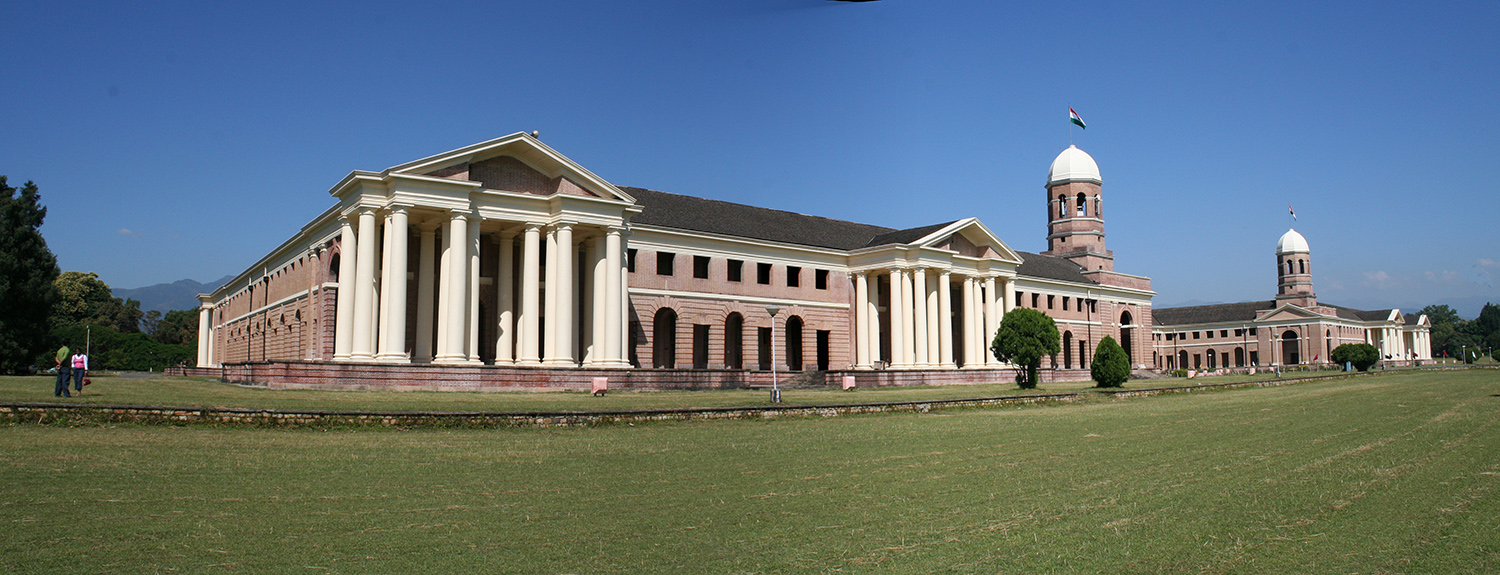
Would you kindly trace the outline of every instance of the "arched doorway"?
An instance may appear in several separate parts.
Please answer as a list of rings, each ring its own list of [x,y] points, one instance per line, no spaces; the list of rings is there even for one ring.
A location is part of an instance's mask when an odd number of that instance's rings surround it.
[[[1245,359],[1244,350],[1241,346],[1234,349],[1235,365],[1237,367],[1245,367]]]
[[[803,322],[799,316],[789,316],[785,325],[785,340],[787,365],[789,371],[799,371],[803,369],[803,344],[802,340]]]
[[[1129,365],[1133,368],[1135,364],[1133,360],[1133,351],[1132,338],[1134,328],[1126,326],[1133,326],[1133,317],[1129,311],[1122,311],[1120,318],[1120,345],[1124,349]]]
[[[1327,330],[1325,336],[1325,350],[1321,359],[1325,362],[1331,362],[1331,351],[1333,347],[1333,338],[1330,330]]]
[[[1217,368],[1217,355],[1214,349],[1208,349],[1206,352],[1206,358],[1207,362],[1205,368],[1211,370]]]
[[[1068,331],[1063,334],[1062,345],[1064,360],[1064,367],[1067,369],[1072,369],[1073,365],[1072,361],[1073,353],[1073,337],[1070,331]]]
[[[1300,364],[1299,341],[1297,333],[1292,330],[1287,330],[1282,335],[1282,361],[1283,365],[1295,365]]]
[[[675,367],[677,313],[669,308],[662,308],[655,314],[653,322],[653,367],[670,369]]]
[[[726,368],[733,369],[743,369],[743,316],[736,312],[729,314],[725,322],[725,339],[724,362]]]
[[[1184,350],[1178,352],[1177,369],[1187,369],[1188,365],[1188,352]]]

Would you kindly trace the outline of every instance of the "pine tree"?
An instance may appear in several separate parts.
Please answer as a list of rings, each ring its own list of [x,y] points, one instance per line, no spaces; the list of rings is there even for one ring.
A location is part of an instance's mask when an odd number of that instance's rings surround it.
[[[1105,388],[1120,387],[1129,379],[1130,373],[1129,359],[1124,349],[1110,336],[1105,336],[1096,347],[1094,361],[1091,367],[1091,375],[1098,387]]]
[[[48,320],[55,297],[53,282],[59,275],[58,263],[39,231],[48,210],[40,202],[39,190],[33,182],[28,181],[19,189],[7,185],[6,177],[0,174],[0,311],[0,373],[23,373],[29,370],[36,358],[46,353],[50,345]]]

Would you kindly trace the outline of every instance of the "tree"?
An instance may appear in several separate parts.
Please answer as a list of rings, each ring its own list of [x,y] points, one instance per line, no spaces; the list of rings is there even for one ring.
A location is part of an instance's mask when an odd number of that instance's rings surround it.
[[[1022,389],[1035,389],[1038,379],[1038,371],[1042,357],[1053,355],[1061,351],[1060,336],[1053,319],[1036,310],[1024,308],[1015,308],[1004,315],[992,342],[991,351],[998,360],[1023,366],[1025,370],[1018,382]]]
[[[1446,351],[1446,356],[1457,356],[1462,342],[1454,339],[1460,325],[1463,321],[1459,316],[1456,310],[1447,305],[1429,305],[1418,312],[1427,316],[1431,325],[1430,333],[1433,356],[1443,356]]]
[[[1379,351],[1372,345],[1363,343],[1356,344],[1343,344],[1335,348],[1331,353],[1331,359],[1338,364],[1350,363],[1358,371],[1366,371],[1380,359]]]
[[[1106,335],[1097,345],[1091,370],[1092,378],[1100,388],[1107,388],[1120,387],[1129,379],[1130,373],[1129,359],[1123,348],[1110,336]]]
[[[53,342],[48,337],[48,318],[56,298],[52,283],[59,273],[57,262],[39,231],[48,210],[40,202],[39,188],[29,180],[19,189],[8,186],[6,176],[0,176],[0,373],[25,373],[38,357],[44,355]]]
[[[58,302],[52,316],[53,328],[62,328],[77,325],[89,325],[110,326],[123,333],[135,333],[140,331],[139,322],[144,314],[139,308],[139,302],[132,299],[122,300],[113,296],[110,287],[93,272],[68,271],[58,275],[54,283],[58,296]]]
[[[1472,322],[1475,334],[1480,343],[1486,347],[1500,347],[1500,305],[1487,302],[1476,320]]]
[[[155,339],[165,344],[191,344],[196,345],[199,325],[199,310],[174,310],[166,313],[156,325],[156,329],[152,334]]]

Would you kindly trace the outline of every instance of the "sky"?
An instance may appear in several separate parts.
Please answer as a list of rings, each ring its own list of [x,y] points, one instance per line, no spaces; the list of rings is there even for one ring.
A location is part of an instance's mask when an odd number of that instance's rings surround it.
[[[894,0],[854,3],[819,0],[575,2],[13,2],[1,4],[0,172],[14,185],[35,180],[49,211],[42,231],[64,270],[93,271],[115,289],[239,274],[334,203],[327,191],[351,170],[377,170],[520,131],[540,131],[541,140],[615,185],[634,186],[899,228],[977,217],[1015,250],[1046,250],[1045,172],[1070,141],[1094,157],[1102,170],[1106,238],[1120,272],[1152,277],[1156,306],[1272,299],[1276,289],[1274,243],[1291,226],[1308,238],[1319,301],[1364,309],[1450,304],[1470,318],[1486,300],[1500,302],[1500,194],[1492,188],[1500,162],[1500,3],[1128,2],[1033,3]],[[1089,124],[1071,128],[1069,106]]]

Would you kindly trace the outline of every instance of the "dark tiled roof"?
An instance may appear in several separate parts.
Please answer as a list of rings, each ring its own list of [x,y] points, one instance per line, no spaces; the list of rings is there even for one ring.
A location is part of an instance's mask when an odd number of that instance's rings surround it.
[[[1158,325],[1170,326],[1176,325],[1241,321],[1247,322],[1255,319],[1258,311],[1272,309],[1277,306],[1274,300],[1168,308],[1153,308],[1152,313],[1153,321]]]
[[[870,247],[894,244],[909,244],[949,225],[955,222],[944,223],[895,231],[875,236],[863,247]]]
[[[1336,310],[1339,318],[1350,319],[1362,321],[1383,321],[1388,318],[1392,310],[1391,309],[1375,310],[1360,310],[1329,304],[1323,304]]]
[[[1090,284],[1098,283],[1083,275],[1084,268],[1070,260],[1044,255],[1017,251],[1022,258],[1022,263],[1017,269],[1018,275],[1023,276]]]
[[[1420,314],[1404,314],[1404,325],[1412,326],[1413,325],[1417,325],[1420,319]]]
[[[620,188],[635,199],[644,210],[632,219],[634,223],[801,245],[848,250],[864,247],[876,236],[903,232],[889,228],[720,201],[631,187]]]

